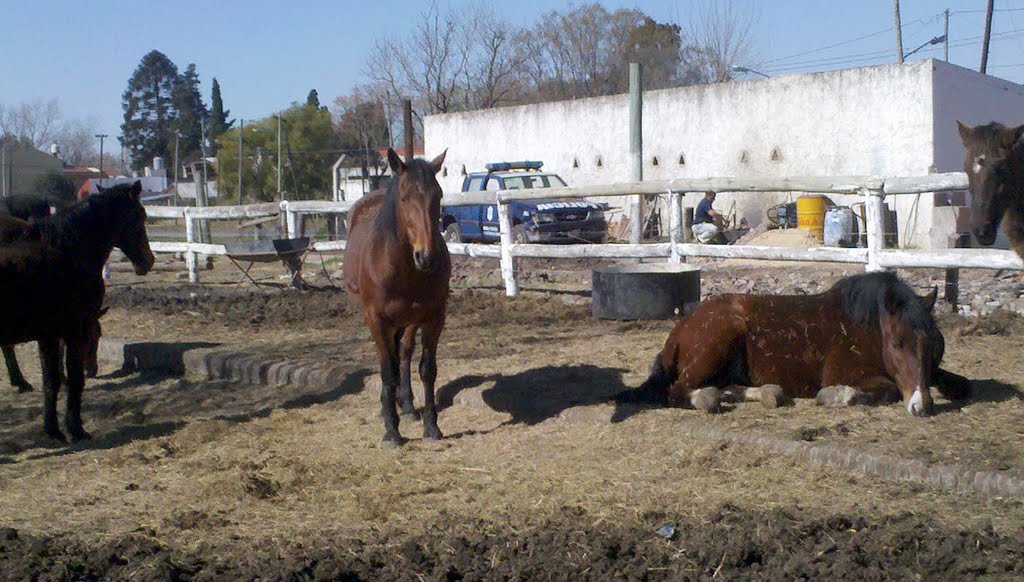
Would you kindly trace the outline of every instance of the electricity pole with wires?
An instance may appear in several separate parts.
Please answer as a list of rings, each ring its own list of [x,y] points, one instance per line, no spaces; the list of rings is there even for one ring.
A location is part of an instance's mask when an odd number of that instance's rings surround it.
[[[899,0],[894,0],[894,9],[897,50],[898,63],[902,64],[904,62],[904,58],[902,38],[901,21]]]
[[[984,74],[986,74],[990,42],[994,0],[988,0],[986,14],[986,19],[982,51],[981,62],[979,71]]]
[[[944,61],[947,62],[949,61],[949,16],[950,12],[948,8],[944,12]]]

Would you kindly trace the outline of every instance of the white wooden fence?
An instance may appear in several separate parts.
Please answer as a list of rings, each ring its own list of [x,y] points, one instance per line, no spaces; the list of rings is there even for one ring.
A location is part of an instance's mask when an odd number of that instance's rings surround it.
[[[886,196],[967,189],[967,178],[962,172],[911,177],[886,178],[859,176],[845,177],[729,178],[680,179],[624,183],[589,187],[454,193],[444,195],[443,206],[497,204],[501,244],[448,244],[451,254],[499,258],[507,295],[514,296],[519,294],[514,258],[521,257],[566,258],[664,258],[675,263],[690,257],[737,258],[763,260],[838,262],[864,264],[869,271],[893,268],[975,268],[1024,270],[1024,264],[1014,252],[989,249],[893,250],[883,249],[883,201]],[[801,192],[862,195],[865,203],[866,248],[797,248],[754,246],[724,246],[683,243],[682,231],[682,197],[685,192]],[[670,243],[549,245],[513,243],[509,203],[519,200],[619,196],[633,194],[668,194],[670,214]],[[194,243],[195,221],[199,219],[233,219],[262,217],[285,213],[289,237],[297,234],[300,217],[304,214],[346,214],[351,206],[349,202],[308,201],[286,201],[279,204],[202,208],[152,208],[148,210],[150,217],[186,218],[186,243],[152,243],[154,252],[187,252],[190,281],[198,282],[196,254],[225,254],[223,245]],[[315,242],[314,250],[324,252],[344,250],[345,241]]]

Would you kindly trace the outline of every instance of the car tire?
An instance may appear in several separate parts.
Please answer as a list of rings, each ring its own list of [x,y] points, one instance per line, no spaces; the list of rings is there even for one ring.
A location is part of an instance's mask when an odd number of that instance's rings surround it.
[[[524,244],[529,242],[528,240],[525,226],[521,224],[513,226],[512,233],[512,240],[513,244]]]
[[[444,230],[442,234],[446,243],[461,243],[462,241],[461,229],[457,223],[453,222],[448,225]]]

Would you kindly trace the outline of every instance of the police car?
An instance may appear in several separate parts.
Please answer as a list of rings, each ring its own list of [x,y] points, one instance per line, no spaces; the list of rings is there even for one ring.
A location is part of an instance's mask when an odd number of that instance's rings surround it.
[[[602,243],[607,241],[607,223],[604,216],[605,205],[577,199],[545,199],[541,200],[515,201],[510,204],[513,243]],[[565,182],[557,174],[542,172],[543,163],[538,161],[486,163],[486,172],[471,173],[464,178],[462,192],[552,188],[566,187]],[[447,242],[494,242],[500,238],[496,204],[443,208],[441,229]]]

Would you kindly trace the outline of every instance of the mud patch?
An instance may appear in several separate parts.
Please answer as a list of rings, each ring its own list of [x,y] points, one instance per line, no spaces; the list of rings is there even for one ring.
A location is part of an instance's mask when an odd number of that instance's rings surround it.
[[[1000,536],[985,524],[974,530],[952,530],[919,515],[909,513],[874,521],[855,516],[812,517],[798,510],[754,511],[725,504],[701,523],[673,522],[672,516],[652,511],[640,517],[648,523],[612,524],[596,522],[578,508],[565,508],[554,516],[532,522],[500,524],[482,520],[434,523],[430,535],[403,535],[395,531],[345,539],[328,536],[318,542],[269,540],[250,546],[228,541],[198,547],[195,553],[157,541],[154,531],[142,531],[112,542],[94,545],[78,540],[25,536],[10,528],[0,530],[0,567],[9,578],[112,579],[239,579],[390,580],[429,579],[466,580],[549,579],[935,579],[1018,578],[1024,574],[1024,543],[1020,536]],[[660,539],[654,531],[664,523],[674,523],[677,532],[672,542]]]

